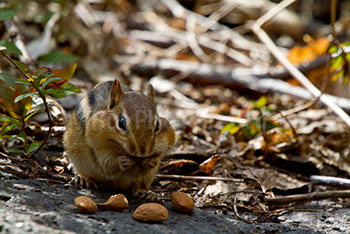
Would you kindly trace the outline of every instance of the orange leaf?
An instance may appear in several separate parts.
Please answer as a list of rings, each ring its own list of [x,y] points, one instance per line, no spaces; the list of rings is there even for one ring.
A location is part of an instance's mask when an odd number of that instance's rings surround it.
[[[213,156],[206,160],[202,163],[200,164],[199,169],[201,171],[205,172],[206,174],[210,174],[213,168],[216,165],[217,161],[221,158],[218,156],[214,156],[216,155]]]
[[[53,72],[53,76],[51,77],[57,77],[61,78],[66,81],[70,81],[68,80],[73,76],[77,66],[76,62],[75,65],[74,63],[71,67],[60,69],[58,69],[51,72]],[[62,82],[61,83],[62,85]]]
[[[302,47],[298,46],[294,46],[290,51],[288,57],[289,61],[296,65],[302,64],[302,63],[311,61],[315,59],[319,56],[326,53],[328,49],[330,42],[327,36],[314,41],[312,40],[306,44],[308,45]]]

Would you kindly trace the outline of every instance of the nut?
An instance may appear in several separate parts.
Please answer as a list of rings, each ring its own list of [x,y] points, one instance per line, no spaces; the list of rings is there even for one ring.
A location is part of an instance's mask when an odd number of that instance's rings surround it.
[[[168,210],[163,206],[161,204],[155,203],[146,203],[141,205],[135,210],[133,214],[133,218],[139,221],[148,222],[159,222],[167,219],[169,216]]]
[[[97,203],[98,208],[105,210],[114,211],[120,211],[125,209],[128,208],[129,203],[125,196],[122,194],[112,195],[105,203]]]
[[[97,206],[95,202],[90,198],[86,196],[79,196],[74,199],[74,202],[76,206],[81,213],[89,214],[93,213],[97,210]]]
[[[190,213],[193,212],[194,206],[194,199],[187,194],[182,192],[175,192],[171,194],[171,198],[173,207],[178,211],[186,213]]]

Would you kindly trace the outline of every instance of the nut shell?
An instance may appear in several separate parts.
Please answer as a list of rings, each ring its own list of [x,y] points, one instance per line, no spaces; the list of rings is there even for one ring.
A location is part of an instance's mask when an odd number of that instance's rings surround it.
[[[125,209],[128,208],[129,204],[127,198],[122,194],[112,195],[105,203],[97,203],[98,208],[105,210],[114,211],[120,211]]]
[[[86,196],[79,196],[74,199],[74,202],[78,210],[82,213],[88,214],[92,214],[92,213],[96,212],[97,208],[97,206],[95,202],[90,198]]]
[[[187,194],[182,192],[175,192],[171,194],[171,198],[173,207],[178,211],[185,213],[192,213],[194,208],[194,199]]]
[[[133,218],[139,221],[148,222],[159,222],[167,219],[169,216],[168,210],[162,205],[158,203],[146,203],[141,205],[135,210],[133,214]]]

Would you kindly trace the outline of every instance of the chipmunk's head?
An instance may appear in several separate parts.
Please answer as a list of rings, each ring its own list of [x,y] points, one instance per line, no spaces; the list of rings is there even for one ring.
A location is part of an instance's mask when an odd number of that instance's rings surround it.
[[[148,84],[146,95],[137,92],[129,91],[124,92],[119,81],[115,80],[111,88],[109,98],[107,104],[107,110],[110,114],[108,118],[108,122],[110,126],[115,132],[113,139],[119,143],[123,147],[126,152],[132,156],[139,157],[146,157],[162,153],[163,149],[157,142],[162,142],[159,138],[163,136],[171,127],[167,120],[160,118],[157,114],[154,99],[154,90],[151,84]]]

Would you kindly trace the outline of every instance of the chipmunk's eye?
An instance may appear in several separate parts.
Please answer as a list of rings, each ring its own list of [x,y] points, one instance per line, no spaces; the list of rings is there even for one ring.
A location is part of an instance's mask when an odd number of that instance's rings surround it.
[[[156,132],[159,131],[160,127],[159,119],[158,121],[157,119],[155,130]]]
[[[127,124],[126,119],[122,116],[120,116],[118,123],[118,128],[124,131],[127,129]]]

